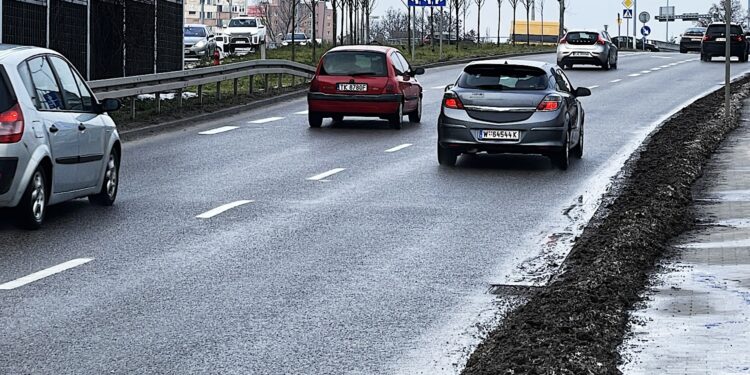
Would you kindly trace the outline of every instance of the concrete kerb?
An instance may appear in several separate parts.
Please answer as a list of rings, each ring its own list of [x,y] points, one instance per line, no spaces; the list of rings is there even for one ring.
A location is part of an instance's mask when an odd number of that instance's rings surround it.
[[[244,104],[228,107],[211,112],[203,113],[193,116],[168,121],[136,128],[119,131],[124,140],[142,137],[154,132],[189,126],[194,125],[199,122],[214,120],[218,116],[228,116],[251,111],[259,107],[274,103],[280,100],[294,99],[303,96],[307,91],[307,89],[301,89],[271,97],[252,101]],[[428,64],[421,66],[426,69],[440,67],[465,64],[474,61],[537,55],[551,53],[552,51],[537,52],[506,54],[446,61]]]

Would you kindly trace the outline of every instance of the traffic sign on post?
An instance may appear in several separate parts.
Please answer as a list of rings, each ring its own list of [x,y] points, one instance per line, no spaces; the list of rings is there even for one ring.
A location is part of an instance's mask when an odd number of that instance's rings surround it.
[[[639,14],[639,20],[643,23],[647,23],[650,19],[650,15],[649,13],[644,11]]]
[[[621,18],[628,19],[632,19],[633,17],[633,10],[631,9],[627,9],[627,8],[623,10],[623,17]]]
[[[622,4],[623,4],[624,7],[629,9],[632,8],[633,4],[633,0],[623,0]]]
[[[648,26],[644,26],[640,29],[641,35],[645,37],[650,35],[651,31],[650,27]]]

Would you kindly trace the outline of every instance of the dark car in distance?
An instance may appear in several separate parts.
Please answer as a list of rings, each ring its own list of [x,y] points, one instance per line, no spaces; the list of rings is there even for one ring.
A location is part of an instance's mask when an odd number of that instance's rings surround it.
[[[583,86],[575,89],[561,68],[550,63],[516,60],[493,60],[470,63],[464,68],[455,85],[448,86],[445,91],[438,121],[438,140],[437,144],[438,162],[444,166],[454,166],[462,153],[474,154],[482,152],[493,153],[516,153],[539,154],[548,156],[563,170],[568,168],[571,153],[578,158],[583,156],[585,112],[578,98],[591,95],[591,91]]]
[[[692,28],[688,28],[682,35],[680,39],[680,53],[686,53],[690,51],[701,51],[701,44],[707,28],[701,27],[694,27]]]
[[[625,49],[632,48],[633,44],[633,37],[624,36],[612,37],[613,42],[617,45],[618,48],[623,48]],[[660,49],[654,44],[650,41],[646,39],[645,48],[643,39],[639,38],[640,39],[636,39],[636,50],[644,50],[650,52],[660,52]]]
[[[321,126],[323,118],[331,118],[336,122],[342,121],[344,116],[355,116],[378,117],[389,120],[391,127],[401,129],[403,116],[408,115],[409,121],[417,123],[421,121],[423,88],[415,76],[424,73],[424,69],[412,67],[398,49],[392,47],[359,45],[337,47],[330,50],[321,58],[315,75],[311,81],[308,96],[308,118],[310,127],[317,128]]]
[[[725,56],[725,50],[727,39],[730,41],[730,56],[738,58],[740,62],[747,62],[750,45],[741,25],[735,24],[730,24],[730,36],[726,35],[726,23],[713,23],[707,27],[706,31],[701,44],[701,60],[709,62],[714,56]]]

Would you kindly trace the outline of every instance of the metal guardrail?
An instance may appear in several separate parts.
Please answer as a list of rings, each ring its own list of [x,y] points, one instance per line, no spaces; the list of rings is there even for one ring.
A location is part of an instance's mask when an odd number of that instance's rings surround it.
[[[149,94],[169,92],[195,86],[199,87],[208,84],[259,75],[284,74],[311,79],[316,71],[314,67],[295,62],[284,60],[266,59],[268,60],[258,60],[172,72],[143,75],[102,80],[90,81],[89,85],[99,99],[112,98],[122,98],[144,94]]]

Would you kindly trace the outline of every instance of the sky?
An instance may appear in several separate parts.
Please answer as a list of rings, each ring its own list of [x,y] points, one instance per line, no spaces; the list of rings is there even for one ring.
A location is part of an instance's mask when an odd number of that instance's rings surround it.
[[[609,25],[610,35],[614,36],[618,35],[617,22],[617,14],[623,11],[622,0],[569,0],[570,4],[566,13],[566,28],[602,29],[605,24]],[[637,0],[638,12],[646,11],[651,14],[651,20],[647,25],[651,28],[652,32],[650,39],[664,40],[666,36],[666,23],[653,20],[659,12],[659,6],[667,6],[667,0]],[[675,7],[676,14],[687,13],[706,13],[712,4],[720,0],[669,0],[669,5]],[[497,0],[486,0],[482,8],[481,35],[484,36],[489,26],[491,37],[497,34]],[[509,33],[512,17],[512,10],[508,0],[504,0],[502,11],[501,35],[506,37]],[[405,9],[400,0],[376,0],[374,15],[382,15],[389,7]],[[544,19],[558,21],[559,8],[557,0],[544,0]],[[693,26],[693,22],[676,21],[669,23],[669,37],[677,37],[687,28]],[[467,30],[476,29],[477,21],[477,5],[473,3],[467,14]],[[525,18],[525,11],[519,2],[517,10],[517,19]],[[621,27],[622,36],[626,34],[626,26],[624,22]],[[742,0],[743,9],[747,9],[749,0]],[[540,10],[537,4],[537,20],[540,20]],[[632,20],[630,20],[630,35],[633,31]],[[642,27],[639,21],[638,30]],[[536,0],[538,5],[541,0]]]

